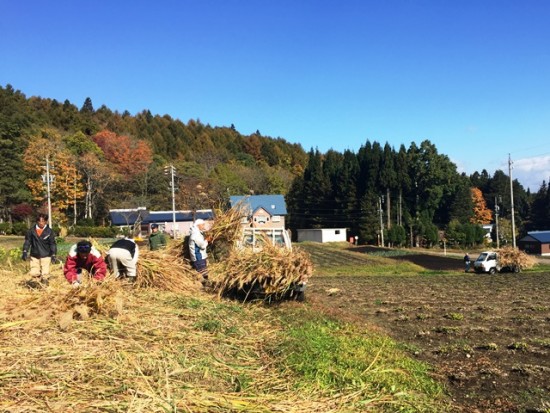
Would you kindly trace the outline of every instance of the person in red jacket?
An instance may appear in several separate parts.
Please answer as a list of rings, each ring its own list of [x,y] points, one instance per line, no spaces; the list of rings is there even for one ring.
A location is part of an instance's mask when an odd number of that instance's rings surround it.
[[[67,257],[64,267],[64,273],[66,280],[75,287],[79,287],[83,280],[82,270],[86,270],[93,279],[100,281],[104,279],[106,275],[107,269],[106,263],[102,257],[100,252],[92,246],[91,242],[83,240],[72,246]]]

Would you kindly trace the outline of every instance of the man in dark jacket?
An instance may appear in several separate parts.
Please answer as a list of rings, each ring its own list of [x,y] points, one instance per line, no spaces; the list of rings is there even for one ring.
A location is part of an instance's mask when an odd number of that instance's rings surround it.
[[[47,285],[50,272],[50,264],[56,262],[56,258],[57,248],[55,240],[55,234],[51,228],[47,225],[48,215],[44,214],[39,214],[36,221],[36,225],[28,230],[25,236],[23,247],[22,259],[25,260],[30,256],[30,271],[29,273],[32,277],[32,281]]]
[[[162,249],[166,248],[166,239],[165,235],[161,232],[159,230],[158,224],[154,223],[152,224],[151,225],[151,233],[148,240],[150,250],[155,250]]]

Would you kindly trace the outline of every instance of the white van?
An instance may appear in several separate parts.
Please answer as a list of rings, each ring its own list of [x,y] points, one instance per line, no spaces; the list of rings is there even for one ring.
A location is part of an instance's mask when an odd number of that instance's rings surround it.
[[[486,251],[481,253],[474,263],[474,270],[478,273],[485,273],[494,274],[497,272],[503,272],[507,271],[516,272],[520,272],[520,265],[506,266],[501,266],[498,259],[498,253],[494,251]]]

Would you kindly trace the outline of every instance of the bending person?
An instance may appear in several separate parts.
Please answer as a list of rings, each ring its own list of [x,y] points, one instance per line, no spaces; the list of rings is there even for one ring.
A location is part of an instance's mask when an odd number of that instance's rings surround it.
[[[108,252],[107,258],[112,272],[116,278],[122,278],[127,277],[130,282],[135,282],[137,273],[137,263],[139,256],[139,248],[135,242],[135,241],[130,238],[123,238],[112,244]]]
[[[77,288],[82,283],[83,279],[82,271],[86,270],[93,279],[97,281],[101,281],[105,278],[107,270],[107,266],[99,251],[92,246],[91,242],[84,240],[75,244],[71,247],[64,266],[64,274],[67,281]]]

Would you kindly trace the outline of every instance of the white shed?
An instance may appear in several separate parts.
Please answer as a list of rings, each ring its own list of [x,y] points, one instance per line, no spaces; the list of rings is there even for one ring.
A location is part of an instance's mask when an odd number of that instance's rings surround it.
[[[332,242],[345,242],[347,239],[346,235],[348,230],[345,228],[322,228],[320,229],[297,229],[297,236],[298,242],[306,241],[310,241],[323,243]]]

